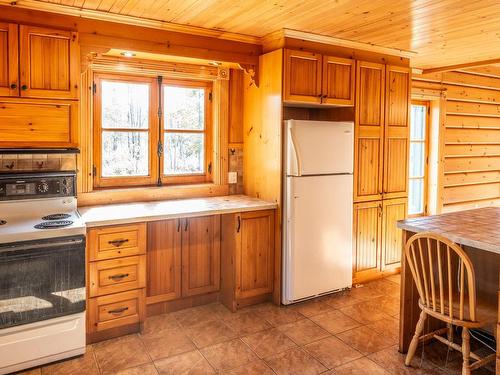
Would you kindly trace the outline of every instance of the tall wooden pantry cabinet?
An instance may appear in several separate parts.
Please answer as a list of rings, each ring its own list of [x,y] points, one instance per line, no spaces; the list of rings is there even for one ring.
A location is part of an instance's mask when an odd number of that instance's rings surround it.
[[[358,61],[357,66],[356,87],[355,132],[354,204],[354,241],[353,258],[354,284],[373,279],[395,271],[400,267],[402,240],[400,230],[396,228],[396,221],[406,218],[408,189],[409,116],[410,68]]]

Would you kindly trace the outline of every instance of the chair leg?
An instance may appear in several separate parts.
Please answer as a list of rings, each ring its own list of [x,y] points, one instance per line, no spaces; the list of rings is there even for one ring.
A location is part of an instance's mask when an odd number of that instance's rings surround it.
[[[427,314],[423,311],[422,310],[418,321],[416,327],[414,335],[410,343],[407,355],[405,360],[405,364],[406,366],[410,366],[411,360],[412,360],[415,353],[418,345],[419,339],[424,328],[424,324],[427,317]]]
[[[462,375],[470,375],[471,373],[469,362],[470,358],[470,334],[468,328],[463,327],[462,334],[462,354],[463,358]]]

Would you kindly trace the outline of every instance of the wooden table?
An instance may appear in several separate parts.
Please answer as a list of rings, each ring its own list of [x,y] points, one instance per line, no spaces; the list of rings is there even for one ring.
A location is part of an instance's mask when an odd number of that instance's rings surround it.
[[[476,275],[476,285],[477,292],[496,302],[499,306],[497,326],[497,347],[496,373],[500,375],[500,342],[498,335],[500,327],[500,206],[483,208],[431,216],[414,218],[399,221],[397,225],[403,232],[403,248],[408,239],[416,233],[427,231],[438,233],[461,245],[473,262]],[[402,254],[400,324],[399,349],[402,353],[406,353],[418,319],[420,311],[418,307],[418,294],[403,251]]]

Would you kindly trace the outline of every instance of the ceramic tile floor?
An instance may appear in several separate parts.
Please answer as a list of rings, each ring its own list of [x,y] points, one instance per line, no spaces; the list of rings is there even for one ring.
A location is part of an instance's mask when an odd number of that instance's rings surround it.
[[[384,279],[372,282],[348,292],[322,298],[290,307],[280,308],[270,304],[263,304],[232,313],[220,304],[211,304],[153,317],[147,319],[143,333],[125,336],[88,346],[87,353],[82,357],[23,372],[23,375],[117,374],[122,375],[205,374],[298,374],[303,375],[324,374],[349,375],[359,374],[380,375],[397,374],[440,375],[461,373],[461,355],[451,351],[446,362],[447,350],[443,344],[430,344],[419,350],[411,368],[404,367],[404,356],[397,351],[400,276],[392,276]],[[473,374],[492,374],[492,370],[482,369]]]

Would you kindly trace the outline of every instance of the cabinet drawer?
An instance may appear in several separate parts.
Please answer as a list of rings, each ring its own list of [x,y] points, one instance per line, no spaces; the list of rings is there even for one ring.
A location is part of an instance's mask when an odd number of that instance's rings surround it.
[[[131,291],[93,298],[89,299],[89,315],[91,330],[95,332],[117,327],[140,322],[144,313],[145,299],[144,289],[139,289]]]
[[[145,254],[146,250],[146,223],[140,223],[138,224],[124,225],[99,228],[94,228],[89,230],[89,260],[92,261],[123,257],[134,255]]]
[[[90,292],[90,297],[94,297],[114,293],[145,287],[145,278],[146,256],[142,255],[95,262],[90,263]]]

